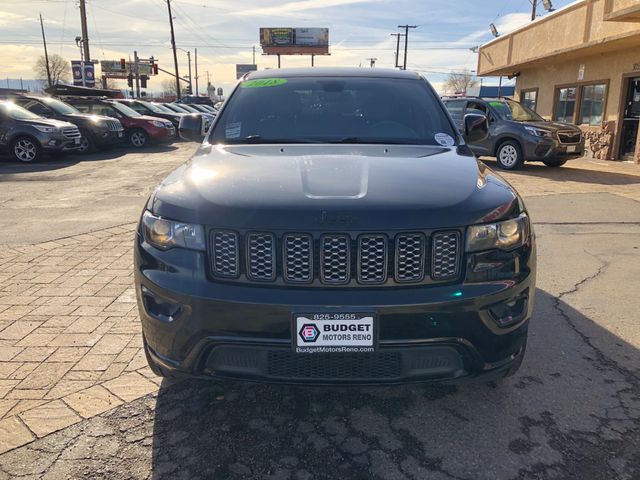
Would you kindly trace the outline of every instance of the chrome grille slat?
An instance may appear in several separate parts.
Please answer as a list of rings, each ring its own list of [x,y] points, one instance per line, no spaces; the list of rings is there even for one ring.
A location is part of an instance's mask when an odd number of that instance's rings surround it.
[[[329,234],[321,237],[320,244],[320,278],[323,283],[332,284],[344,284],[349,282],[350,278],[350,240],[347,235],[339,234]]]
[[[275,262],[276,241],[274,235],[270,233],[251,233],[247,235],[247,275],[250,279],[260,281],[270,281],[274,280],[276,275]]]
[[[69,139],[80,138],[81,136],[79,129],[76,127],[63,127],[61,131],[64,136]]]
[[[119,131],[123,130],[122,124],[118,121],[111,120],[107,120],[106,122],[107,128],[111,131]]]
[[[307,283],[313,281],[313,238],[307,234],[286,234],[283,239],[283,272],[285,281],[296,283]]]
[[[238,235],[233,231],[216,230],[211,233],[212,257],[211,265],[214,274],[221,277],[234,278],[238,277],[239,273],[239,242]]]
[[[401,234],[396,237],[395,248],[395,279],[399,282],[417,282],[423,280],[425,273],[425,255],[426,239],[424,235],[420,233],[410,233],[408,234]]]
[[[358,263],[357,276],[358,282],[365,284],[375,284],[384,283],[387,278],[387,260],[388,240],[385,235],[371,234],[363,235],[358,238]]]
[[[432,278],[436,280],[444,280],[456,278],[459,274],[460,260],[460,234],[455,230],[450,232],[441,232],[435,233],[432,237]]]

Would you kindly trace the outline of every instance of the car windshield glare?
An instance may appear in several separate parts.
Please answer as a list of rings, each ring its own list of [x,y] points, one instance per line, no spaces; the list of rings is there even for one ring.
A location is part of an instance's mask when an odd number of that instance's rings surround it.
[[[210,137],[211,143],[329,143],[446,145],[451,146],[456,143],[458,137],[435,94],[423,79],[336,76],[332,77],[299,77],[247,80],[239,84],[229,100]]]
[[[510,100],[497,100],[488,102],[497,112],[501,119],[506,120],[510,120],[519,122],[534,121],[543,121],[545,120],[532,110],[525,106],[517,102]]]
[[[20,106],[17,105],[12,102],[0,102],[0,109],[11,118],[17,120],[30,120],[37,119],[41,118],[41,117]]]
[[[137,112],[131,108],[127,106],[117,102],[114,102],[110,104],[117,110],[124,115],[130,117],[140,117],[141,115]]]
[[[43,102],[49,107],[59,114],[72,114],[81,113],[77,109],[70,105],[59,100],[52,98],[43,98]]]
[[[150,110],[155,113],[164,113],[163,110],[156,105],[150,102],[142,101],[140,101],[140,104],[144,105],[146,107]]]

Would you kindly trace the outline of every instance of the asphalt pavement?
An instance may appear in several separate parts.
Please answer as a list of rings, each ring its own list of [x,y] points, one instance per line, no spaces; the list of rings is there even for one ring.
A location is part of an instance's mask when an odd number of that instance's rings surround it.
[[[638,323],[640,272],[640,177],[640,167],[579,161],[559,170],[535,166],[504,176],[517,186],[530,209],[538,241],[538,285],[526,359],[518,375],[499,383],[461,386],[419,385],[396,387],[310,388],[204,381],[162,382],[159,391],[0,455],[0,478],[189,479],[203,478],[310,479],[347,478],[493,480],[540,479],[633,480],[640,479],[640,329]],[[138,154],[61,166],[26,168],[0,162],[0,227],[6,234],[1,243],[18,244],[134,222],[147,196],[164,173],[187,158],[194,146],[180,143],[173,149],[151,154]]]

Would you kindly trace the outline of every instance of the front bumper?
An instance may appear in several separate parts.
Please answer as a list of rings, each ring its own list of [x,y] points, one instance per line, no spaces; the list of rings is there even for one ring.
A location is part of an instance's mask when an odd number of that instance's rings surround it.
[[[476,274],[475,283],[441,286],[365,289],[279,288],[210,282],[206,276],[206,253],[179,249],[161,251],[144,242],[138,234],[135,243],[135,287],[145,343],[150,360],[167,374],[242,379],[277,383],[328,384],[377,384],[459,380],[467,378],[487,380],[504,374],[523,354],[535,289],[535,246],[531,244],[509,254],[511,259],[496,271]],[[372,312],[377,322],[378,338],[375,353],[294,353],[292,346],[292,317],[297,312],[340,312]],[[518,300],[523,307],[506,327],[500,327],[492,314],[496,306]],[[516,265],[518,272],[506,272],[511,279],[505,279],[505,266]],[[476,269],[470,258],[465,268],[469,271]]]
[[[523,142],[524,154],[526,160],[536,160],[541,161],[553,159],[564,159],[568,160],[582,157],[584,154],[584,136],[579,143],[566,144],[562,143],[555,139],[549,138],[541,138],[530,136]]]
[[[115,131],[111,130],[105,130],[96,132],[95,137],[96,143],[98,147],[106,147],[123,143],[127,140],[123,129]]]
[[[80,149],[79,138],[77,143],[75,139],[70,139],[61,134],[43,134],[38,137],[44,151],[49,152],[68,152]]]

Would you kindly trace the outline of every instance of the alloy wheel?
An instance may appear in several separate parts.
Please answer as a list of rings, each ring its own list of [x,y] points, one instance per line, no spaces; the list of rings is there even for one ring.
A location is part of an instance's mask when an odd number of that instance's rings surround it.
[[[84,153],[88,151],[89,147],[89,142],[86,136],[82,135],[84,136],[81,136],[79,147],[77,151],[81,153]]]
[[[19,139],[14,146],[14,154],[20,161],[25,162],[32,162],[37,156],[37,148],[35,144],[31,141],[26,139]]]
[[[132,144],[136,147],[141,147],[145,145],[146,141],[146,137],[144,133],[140,132],[133,132],[131,135],[131,140]]]
[[[507,167],[511,167],[517,163],[518,157],[518,152],[513,145],[505,145],[500,149],[499,158],[501,164]]]

